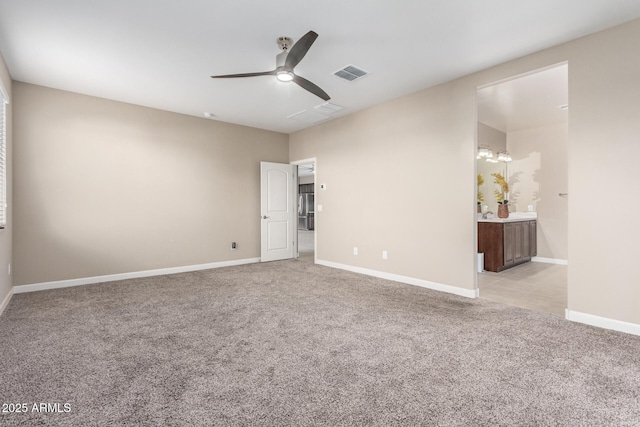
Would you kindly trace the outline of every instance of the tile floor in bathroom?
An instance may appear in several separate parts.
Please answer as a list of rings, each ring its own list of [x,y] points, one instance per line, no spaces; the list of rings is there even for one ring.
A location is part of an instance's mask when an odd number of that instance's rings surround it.
[[[478,283],[480,298],[541,312],[545,312],[564,317],[567,304],[567,266],[535,262],[529,262],[498,273],[490,272],[478,273]]]

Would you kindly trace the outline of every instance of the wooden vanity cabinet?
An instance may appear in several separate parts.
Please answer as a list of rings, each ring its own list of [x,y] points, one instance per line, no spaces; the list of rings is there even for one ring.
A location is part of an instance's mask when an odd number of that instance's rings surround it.
[[[478,252],[484,253],[484,270],[498,272],[526,262],[530,261],[532,257],[537,255],[537,245],[536,241],[537,225],[535,220],[527,220],[525,221],[519,221],[499,223],[495,222],[478,222]]]

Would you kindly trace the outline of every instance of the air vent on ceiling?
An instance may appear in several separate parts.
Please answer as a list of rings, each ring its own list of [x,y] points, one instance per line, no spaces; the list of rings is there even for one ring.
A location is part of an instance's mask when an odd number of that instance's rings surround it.
[[[361,78],[367,75],[367,72],[359,68],[352,65],[349,65],[333,73],[335,75],[346,80],[351,81]]]
[[[328,116],[312,111],[307,110],[303,110],[299,112],[286,117],[289,119],[300,121],[305,123],[312,124],[320,122],[329,118]]]
[[[332,114],[345,108],[341,106],[340,105],[328,102],[325,102],[325,103],[315,106],[315,109],[319,112],[325,114]]]

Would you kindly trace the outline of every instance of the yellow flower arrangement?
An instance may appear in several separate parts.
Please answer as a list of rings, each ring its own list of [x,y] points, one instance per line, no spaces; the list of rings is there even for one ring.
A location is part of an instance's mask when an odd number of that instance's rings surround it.
[[[477,188],[478,186],[477,194],[477,198],[478,204],[481,204],[481,202],[484,202],[484,197],[483,193],[479,190],[479,187],[484,184],[484,180],[482,174],[479,173],[477,177]]]
[[[499,185],[502,191],[496,190],[494,192],[498,204],[508,204],[508,202],[505,198],[509,191],[509,186],[506,180],[502,174],[496,172],[491,174],[495,178],[494,183]]]

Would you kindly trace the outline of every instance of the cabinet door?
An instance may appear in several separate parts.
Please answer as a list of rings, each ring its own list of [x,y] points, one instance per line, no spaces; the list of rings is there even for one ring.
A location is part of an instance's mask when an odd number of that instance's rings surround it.
[[[504,268],[504,224],[498,223],[492,223],[478,222],[478,252],[484,253],[484,269],[488,271],[497,272]]]
[[[523,242],[524,240],[524,228],[522,222],[516,222],[512,223],[514,238],[514,263],[518,264],[519,263],[523,262],[524,250]]]
[[[504,266],[506,267],[513,266],[515,262],[515,236],[514,234],[515,230],[513,226],[516,223],[503,223],[504,231]]]
[[[531,250],[530,243],[531,237],[530,224],[531,220],[526,222],[522,222],[522,262],[526,262],[531,260]]]
[[[529,225],[530,237],[530,242],[529,246],[530,250],[530,256],[532,257],[537,256],[537,222],[535,221],[530,221]]]

